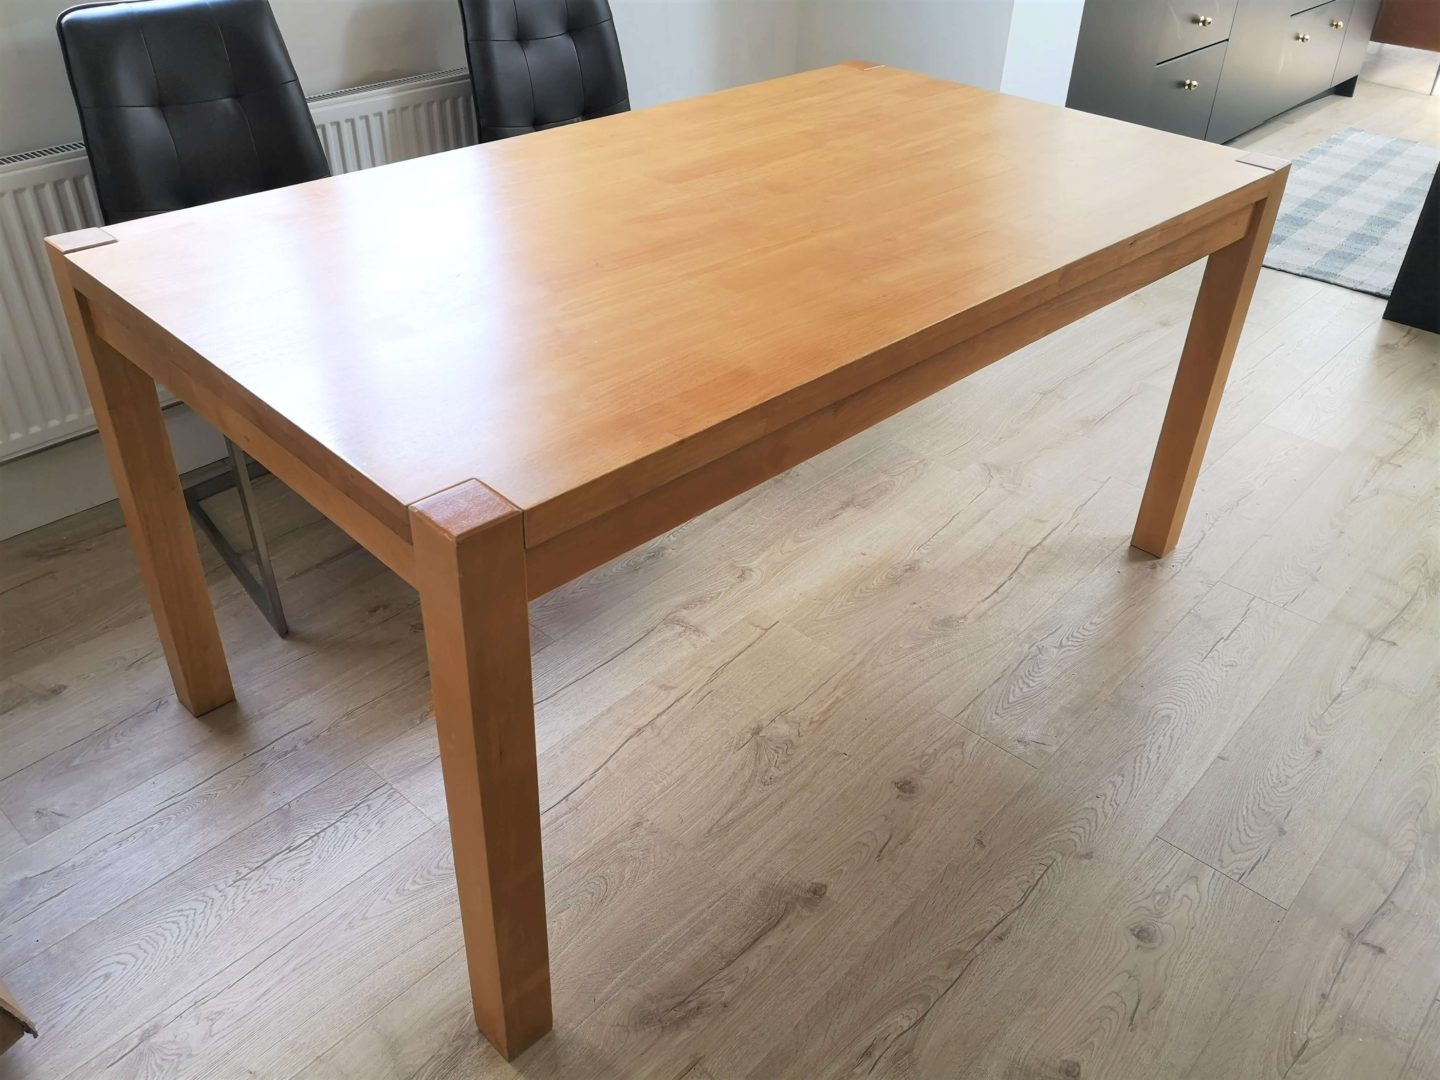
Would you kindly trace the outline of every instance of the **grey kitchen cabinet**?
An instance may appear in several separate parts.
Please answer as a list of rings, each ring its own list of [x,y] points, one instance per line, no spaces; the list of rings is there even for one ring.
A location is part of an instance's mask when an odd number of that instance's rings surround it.
[[[1155,61],[1162,62],[1228,39],[1237,0],[1215,0],[1209,3],[1201,3],[1196,0],[1165,0],[1154,4],[1150,17],[1156,24],[1154,32],[1155,46],[1152,50]],[[1141,8],[1144,4],[1133,4],[1131,10]]]
[[[1205,137],[1228,45],[1223,41],[1153,66],[1152,92],[1147,96],[1150,103],[1148,113],[1138,121],[1147,125],[1199,138]]]
[[[1381,0],[1329,0],[1320,4],[1303,0],[1086,0],[1067,104],[1073,107],[1213,141],[1228,141],[1277,114],[1333,89],[1347,93],[1358,73]]]

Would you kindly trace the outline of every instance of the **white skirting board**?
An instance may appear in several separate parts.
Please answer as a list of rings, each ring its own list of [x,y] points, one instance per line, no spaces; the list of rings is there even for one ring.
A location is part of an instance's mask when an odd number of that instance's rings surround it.
[[[98,435],[94,432],[0,465],[0,541],[101,504],[116,497]],[[215,429],[183,405],[176,404],[166,410],[167,427],[179,473],[187,472],[225,457],[224,439]]]

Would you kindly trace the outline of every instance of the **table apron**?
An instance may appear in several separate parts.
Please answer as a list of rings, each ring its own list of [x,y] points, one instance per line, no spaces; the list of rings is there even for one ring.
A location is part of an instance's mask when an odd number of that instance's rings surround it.
[[[1197,260],[1243,239],[1250,229],[1258,207],[1248,205],[915,364],[528,549],[526,562],[529,596],[536,598],[861,432],[1037,340]]]
[[[1037,340],[1146,285],[1245,237],[1257,208],[1248,204],[946,349],[740,447],[528,549],[526,557],[529,596],[538,597],[853,436]],[[289,448],[224,393],[192,376],[182,354],[186,351],[159,328],[152,327],[104,289],[82,280],[80,284],[96,336],[140,368],[256,459],[408,583],[415,584],[414,554],[407,522],[395,522],[345,493],[356,486],[351,476],[338,483],[324,463],[331,457],[323,452],[302,455]]]
[[[119,303],[86,295],[81,297],[87,305],[95,335],[135,364],[238,445],[409,584],[414,584],[413,552],[408,527],[408,516],[401,517],[405,532],[344,492],[355,486],[353,480],[327,475],[326,464],[334,458],[320,450],[307,456],[316,460],[314,465],[282,443],[220,391],[193,377],[174,354],[178,348],[163,332],[143,324]],[[396,503],[398,514],[407,515],[406,508]]]

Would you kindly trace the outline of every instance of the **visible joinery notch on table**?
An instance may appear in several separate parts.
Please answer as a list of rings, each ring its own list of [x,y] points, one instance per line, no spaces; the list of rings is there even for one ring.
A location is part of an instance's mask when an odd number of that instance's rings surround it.
[[[1240,158],[1236,159],[1238,163],[1252,165],[1273,172],[1288,169],[1290,162],[1286,159],[1253,151],[1250,151]]]
[[[49,248],[65,255],[117,242],[116,237],[102,228],[87,228],[46,238]]]

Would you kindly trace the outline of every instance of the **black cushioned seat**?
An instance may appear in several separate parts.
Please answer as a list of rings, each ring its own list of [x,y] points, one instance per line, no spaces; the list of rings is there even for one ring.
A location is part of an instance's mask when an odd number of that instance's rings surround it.
[[[608,0],[459,0],[481,141],[489,141],[630,110],[622,56]]]
[[[284,42],[267,0],[123,0],[72,8],[60,14],[57,26],[104,219],[117,222],[328,176],[329,169]]]

